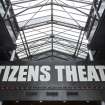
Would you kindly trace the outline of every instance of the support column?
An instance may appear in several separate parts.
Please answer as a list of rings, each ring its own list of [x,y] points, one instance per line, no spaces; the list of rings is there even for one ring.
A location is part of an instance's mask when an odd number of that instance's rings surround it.
[[[3,18],[6,19],[8,14],[11,7],[11,3],[8,8],[5,13],[5,14]]]
[[[13,50],[12,54],[11,55],[10,61],[14,61],[16,50]]]
[[[53,30],[53,0],[51,0],[51,37],[50,35],[51,39],[51,41],[52,49],[51,47],[52,51],[52,58],[53,56],[53,37],[54,39]]]
[[[4,102],[0,101],[0,105],[4,104],[2,103]]]
[[[93,5],[94,10],[98,18],[99,20],[100,18],[100,14],[99,16],[98,10],[96,6],[95,0],[94,0]]]
[[[93,55],[91,50],[87,51],[89,52],[89,55],[90,61],[94,61]]]
[[[105,105],[105,102],[103,101],[101,101],[101,105]]]

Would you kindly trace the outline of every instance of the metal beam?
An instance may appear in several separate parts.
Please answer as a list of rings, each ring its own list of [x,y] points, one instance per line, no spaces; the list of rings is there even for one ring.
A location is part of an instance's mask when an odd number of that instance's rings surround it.
[[[65,4],[53,3],[53,5],[61,6],[62,7],[71,8],[76,10],[87,16],[90,16],[88,14],[78,9],[77,7],[71,6],[67,4]]]
[[[78,54],[80,50],[82,43],[84,37],[86,32],[84,32],[81,38],[80,43],[78,47],[76,55],[78,56]]]
[[[3,101],[0,101],[0,105],[3,105]]]
[[[90,61],[94,61],[93,54],[92,56],[92,51],[90,50],[88,51],[89,55]]]
[[[54,24],[55,24],[67,27],[80,30],[84,30],[84,27],[80,27],[76,25],[63,22],[54,20],[53,23]]]
[[[35,18],[33,17],[37,15],[37,13],[45,6],[41,6],[38,10],[38,11],[33,14],[30,19],[27,20],[23,27],[24,27],[30,22],[32,18]],[[49,0],[46,0],[48,1],[45,3],[46,5]]]
[[[51,3],[47,3],[43,4],[40,4],[28,7],[20,12],[8,18],[12,18],[15,17],[20,14],[30,9],[35,8],[41,7],[49,5],[51,5]],[[61,6],[62,7],[71,8],[76,10],[87,16],[90,16],[88,14],[80,10],[76,7],[72,6],[65,4],[67,5],[63,4],[55,3],[53,1],[53,5]]]
[[[78,49],[79,44],[82,34],[82,29],[80,32],[79,38],[78,36],[78,41],[76,46],[74,56],[75,56]]]
[[[10,4],[6,10],[5,14],[3,18],[3,19],[7,19],[6,18],[12,5]]]
[[[15,4],[22,4],[22,3],[33,2],[33,1],[38,1],[38,0],[23,0],[23,1],[19,1],[17,0],[17,1],[12,2],[12,5],[15,5]],[[18,1],[18,2],[17,1]]]
[[[27,7],[23,10],[19,12],[18,13],[13,15],[14,16],[8,17],[11,18],[15,17],[24,12],[28,10],[33,8],[42,7],[47,5],[47,3],[43,4],[38,4],[33,6]],[[48,5],[49,5],[49,4],[48,3]]]
[[[80,0],[66,0],[69,1],[76,2],[86,4],[92,5],[92,2]]]
[[[99,13],[98,12],[98,8],[96,6],[96,0],[94,0],[93,3],[93,7],[97,17],[98,17],[99,21],[100,19],[101,18]]]
[[[68,11],[66,11],[66,10],[62,5],[61,7],[65,12],[66,14],[67,12],[67,14],[70,18],[68,19],[72,19],[79,27],[81,27],[77,20],[74,18],[73,17]],[[59,4],[57,1],[56,2]],[[60,1],[61,0],[59,0],[59,1]]]
[[[66,0],[69,1],[76,2],[85,4],[89,4],[92,5],[92,2],[79,0]],[[16,1],[12,3],[12,5],[17,4],[30,2],[35,1],[37,0],[26,0],[24,1],[17,1],[19,2]]]
[[[45,37],[38,37],[41,39],[32,40],[28,40],[27,42],[28,44],[32,43],[36,43],[36,42],[45,40],[49,38],[49,36]],[[24,44],[21,44],[23,43],[19,44],[16,46],[20,46]]]
[[[22,31],[23,36],[25,41],[25,43],[27,47],[27,50],[30,57],[31,55],[28,45],[25,35],[24,31]]]
[[[51,5],[51,2],[50,2],[46,4],[38,4],[34,5],[37,7],[30,6],[30,10],[32,8],[43,7],[41,6]],[[22,8],[27,9],[28,7],[16,5],[18,7],[20,7],[13,10],[22,9],[24,9]],[[86,8],[83,8],[86,6],[81,6],[77,7],[79,6],[74,6],[74,7],[75,8],[80,8],[86,10],[90,10]],[[66,6],[67,5],[67,9],[68,8],[73,7],[73,6],[68,5],[69,4],[64,3],[63,5]],[[56,5],[60,3],[54,3],[53,1],[53,5]],[[61,5],[62,7],[62,4],[60,4]],[[71,7],[68,7],[69,6]]]
[[[105,102],[103,101],[101,101],[101,105],[105,105]]]
[[[52,23],[50,19],[49,21],[47,21],[39,23],[26,26],[24,28],[22,27],[21,26],[20,31],[23,30],[25,30],[38,27],[50,24],[54,24],[63,26],[71,28],[80,30],[84,30],[84,27],[80,27],[76,25],[71,24],[59,21],[53,20],[53,21]]]
[[[77,42],[69,39],[65,39],[65,37],[54,36],[56,37],[54,38],[64,41],[74,43],[76,44]]]
[[[24,49],[26,53],[27,57],[29,56],[27,52],[27,50],[22,37],[21,33],[20,32],[20,37],[23,45],[24,47]]]
[[[39,48],[43,46],[47,46],[49,43],[50,45],[50,43],[46,41],[47,42],[45,42],[41,44],[34,45],[29,47],[31,52],[32,49],[36,49]],[[23,50],[18,50],[17,54],[21,52],[23,52]]]
[[[52,49],[51,47],[52,51],[52,57],[53,55],[53,37],[54,39],[53,30],[53,0],[51,0],[51,37],[50,35],[51,39],[51,41]]]
[[[11,56],[10,61],[14,61],[15,56],[16,52],[16,50],[13,50]]]
[[[25,30],[34,28],[46,25],[51,24],[51,20],[49,20],[47,21],[41,22],[36,24],[28,25],[23,28],[24,27],[20,27],[20,31],[22,31],[24,29]]]

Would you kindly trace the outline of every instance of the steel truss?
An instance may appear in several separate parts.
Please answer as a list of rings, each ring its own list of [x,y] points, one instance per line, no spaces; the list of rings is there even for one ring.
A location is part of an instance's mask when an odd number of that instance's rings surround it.
[[[97,15],[98,15],[97,8],[97,3],[95,1],[89,0],[41,0],[23,0],[25,1],[17,0],[11,0],[11,4],[14,11],[14,15],[9,18],[17,17],[16,18],[20,29],[20,33],[17,42],[17,48],[16,52],[20,59],[23,58],[27,58],[32,59],[32,57],[41,53],[45,53],[47,51],[52,51],[51,56],[54,56],[54,51],[63,52],[61,53],[67,54],[74,57],[74,56],[80,58],[84,59],[86,58],[88,53],[87,44],[88,43],[86,38],[87,30],[86,31],[87,21],[89,17],[94,18],[94,16],[90,15],[92,9],[95,9]]]

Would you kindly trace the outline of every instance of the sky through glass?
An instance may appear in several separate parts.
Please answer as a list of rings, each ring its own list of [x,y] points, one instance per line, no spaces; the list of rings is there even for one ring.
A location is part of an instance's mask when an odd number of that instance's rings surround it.
[[[20,29],[20,33],[17,40],[17,47],[16,51],[20,59],[21,58],[28,57],[34,55],[47,51],[51,50],[52,51],[54,50],[62,52],[66,54],[73,55],[85,59],[87,56],[88,51],[87,46],[88,41],[87,40],[85,36],[85,28],[92,4],[93,0],[11,0],[12,5],[18,24]]]

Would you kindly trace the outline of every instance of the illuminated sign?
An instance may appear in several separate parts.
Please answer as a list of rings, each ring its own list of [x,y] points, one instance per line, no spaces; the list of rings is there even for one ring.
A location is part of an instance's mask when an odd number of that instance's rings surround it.
[[[0,81],[5,82],[27,82],[25,81],[29,82],[33,81],[34,82],[40,82],[38,81],[45,82],[49,82],[53,79],[56,79],[56,82],[77,82],[81,81],[81,82],[85,81],[83,82],[101,81],[105,81],[105,66],[103,65],[86,65],[88,66],[84,65],[53,65],[53,67],[49,65],[0,65]]]

